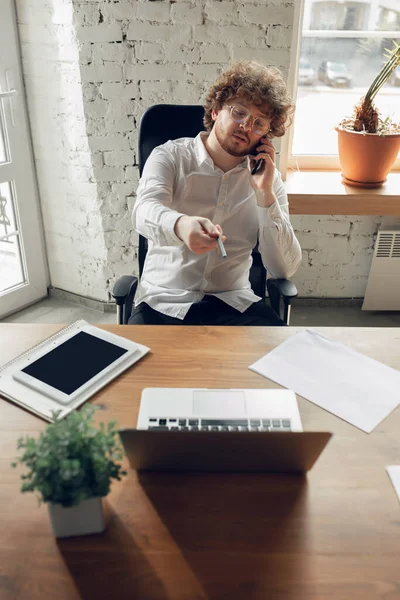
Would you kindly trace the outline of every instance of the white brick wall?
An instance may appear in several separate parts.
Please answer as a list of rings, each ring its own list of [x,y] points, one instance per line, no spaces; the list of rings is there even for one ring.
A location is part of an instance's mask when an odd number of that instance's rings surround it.
[[[374,248],[376,232],[382,221],[382,217],[338,216],[292,216],[292,222],[303,251],[303,259],[301,267],[292,279],[298,288],[300,297],[354,297],[359,298],[364,296]]]
[[[72,292],[107,301],[113,280],[122,274],[137,271],[135,249],[137,241],[130,219],[138,179],[137,156],[137,125],[144,110],[155,102],[200,103],[208,86],[232,59],[255,59],[288,71],[295,0],[200,0],[194,1],[150,0],[16,0],[28,102],[44,219],[52,285]],[[379,219],[351,217],[292,217],[304,250],[303,265],[294,279],[302,296],[363,296]]]
[[[104,282],[108,274],[104,270],[108,260],[103,229],[98,190],[94,175],[92,152],[88,144],[84,111],[78,48],[73,21],[73,5],[71,0],[17,0],[17,8],[23,67],[43,218],[51,282],[53,286],[79,294],[107,301],[108,295]]]

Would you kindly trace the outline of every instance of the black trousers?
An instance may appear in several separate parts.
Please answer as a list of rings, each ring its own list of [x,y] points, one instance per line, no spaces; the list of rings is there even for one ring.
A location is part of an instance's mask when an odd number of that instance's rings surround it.
[[[209,295],[205,295],[201,301],[193,304],[183,320],[165,315],[155,310],[144,302],[138,305],[133,311],[128,324],[164,325],[203,325],[256,326],[284,326],[285,324],[271,307],[261,301],[254,303],[243,313],[230,306],[215,296]]]

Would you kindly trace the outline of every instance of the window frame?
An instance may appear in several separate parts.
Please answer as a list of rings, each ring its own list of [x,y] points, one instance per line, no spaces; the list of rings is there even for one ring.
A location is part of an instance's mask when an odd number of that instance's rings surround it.
[[[308,30],[303,33],[303,23],[305,3],[306,0],[295,1],[294,12],[291,59],[289,64],[288,79],[288,89],[295,103],[297,98],[298,84],[298,76],[301,46],[303,37],[338,37],[347,38],[351,37],[366,38],[388,38],[400,40],[400,31],[377,31],[355,30]],[[282,153],[280,163],[280,169],[285,180],[288,169],[293,171],[308,170],[340,170],[339,155],[292,155],[294,129],[296,126],[296,112],[292,123],[282,141]],[[392,171],[400,171],[400,155],[392,166]]]

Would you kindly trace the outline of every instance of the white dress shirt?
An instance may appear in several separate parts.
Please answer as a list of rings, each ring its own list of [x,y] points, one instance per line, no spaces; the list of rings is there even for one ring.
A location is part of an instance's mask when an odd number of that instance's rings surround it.
[[[250,289],[249,272],[252,262],[251,253],[259,237],[259,248],[264,265],[273,277],[288,278],[295,272],[301,261],[301,250],[290,222],[287,197],[279,172],[275,169],[274,190],[276,201],[268,208],[258,206],[256,196],[251,184],[248,158],[226,173],[215,166],[201,139],[208,134],[202,131],[196,138],[181,138],[155,148],[146,162],[137,192],[137,198],[133,212],[133,224],[135,229],[149,241],[144,269],[135,298],[135,305],[145,302],[157,311],[183,320],[192,303],[202,300],[205,294],[213,294],[242,313],[260,298]],[[183,215],[205,217],[220,225],[226,238],[225,246],[227,257],[223,258],[219,249],[200,255],[194,253],[173,233],[176,220]]]

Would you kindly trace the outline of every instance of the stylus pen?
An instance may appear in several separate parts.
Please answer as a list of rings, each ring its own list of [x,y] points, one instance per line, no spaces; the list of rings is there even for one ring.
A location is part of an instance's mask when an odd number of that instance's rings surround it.
[[[257,172],[261,165],[263,161],[263,159],[258,159],[260,160],[257,160],[252,170],[251,169],[251,174],[253,175]],[[277,151],[275,152],[275,156],[279,156],[281,152]]]
[[[216,239],[218,240],[219,248],[221,252],[222,257],[227,257],[227,254],[223,243],[220,236]]]

